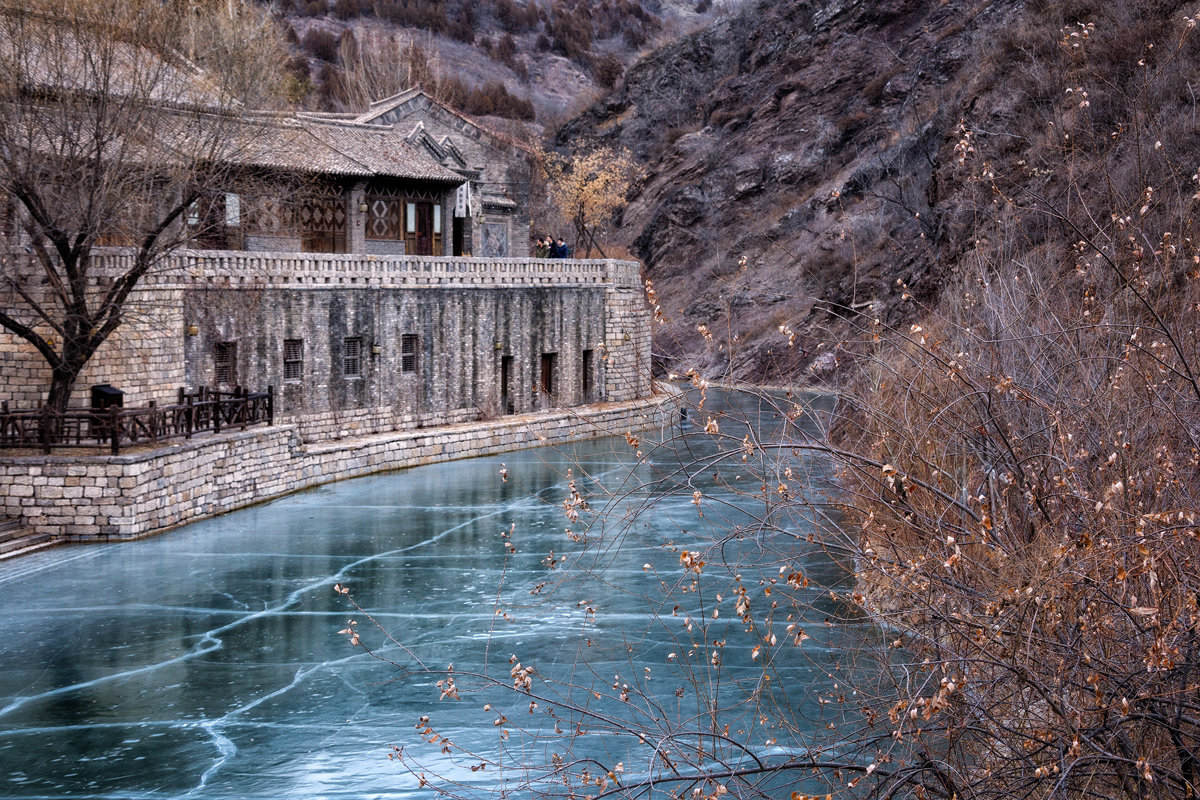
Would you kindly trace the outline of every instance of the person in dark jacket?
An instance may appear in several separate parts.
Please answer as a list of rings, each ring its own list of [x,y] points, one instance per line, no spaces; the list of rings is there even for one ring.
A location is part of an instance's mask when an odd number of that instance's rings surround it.
[[[556,241],[552,248],[552,258],[570,258],[572,253],[570,246],[565,243],[562,237],[559,237]]]

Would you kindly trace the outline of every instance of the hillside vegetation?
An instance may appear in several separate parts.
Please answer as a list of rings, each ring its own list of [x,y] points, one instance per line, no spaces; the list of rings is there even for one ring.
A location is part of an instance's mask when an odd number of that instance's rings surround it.
[[[826,374],[864,321],[906,324],[935,308],[946,287],[981,264],[998,273],[1023,265],[1050,279],[1074,270],[1082,233],[1102,242],[1123,239],[1118,222],[1148,203],[1176,225],[1190,221],[1197,134],[1196,100],[1189,79],[1198,66],[1196,41],[1179,30],[1193,3],[989,2],[977,0],[856,2],[759,2],[632,65],[620,89],[560,130],[559,146],[590,139],[626,146],[648,165],[648,176],[624,213],[622,230],[633,250],[644,259],[668,322],[658,339],[663,361],[672,366],[698,366],[708,375],[765,380]],[[1146,235],[1156,242],[1166,220]]]
[[[276,7],[286,23],[295,55],[292,64],[296,99],[317,110],[359,111],[365,103],[418,84],[441,99],[475,115],[551,123],[562,120],[616,83],[628,63],[648,48],[714,16],[711,0],[520,0],[284,0]]]
[[[840,390],[827,435],[796,443],[751,479],[767,506],[802,513],[825,504],[790,494],[791,465],[805,448],[832,460],[840,479],[825,541],[854,569],[853,603],[886,624],[888,646],[904,664],[893,684],[851,680],[821,701],[863,715],[870,733],[837,749],[860,754],[862,797],[1171,799],[1196,796],[1200,782],[1200,585],[1197,581],[1200,496],[1200,245],[1195,216],[1200,195],[1199,17],[1196,2],[807,1],[762,3],[656,52],[630,68],[620,89],[559,132],[560,147],[589,139],[630,149],[649,166],[623,214],[623,234],[646,263],[662,323],[656,340],[661,366],[706,379],[836,382]],[[698,553],[713,569],[723,557],[721,540]],[[860,785],[843,765],[828,786]],[[797,527],[785,519],[770,531],[786,542]],[[809,412],[800,400],[789,413],[803,421]],[[741,462],[758,451],[746,440]],[[770,631],[770,613],[754,622]]]

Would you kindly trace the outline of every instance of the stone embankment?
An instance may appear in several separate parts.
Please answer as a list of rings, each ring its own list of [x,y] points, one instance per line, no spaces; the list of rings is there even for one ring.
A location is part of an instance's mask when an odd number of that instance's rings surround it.
[[[428,429],[378,434],[361,438],[305,444],[293,424],[197,438],[181,445],[116,455],[0,456],[0,516],[18,520],[24,529],[62,541],[85,542],[133,539],[325,483],[449,460],[497,454],[530,447],[559,444],[668,426],[679,418],[679,393],[673,389],[640,401],[601,404]]]

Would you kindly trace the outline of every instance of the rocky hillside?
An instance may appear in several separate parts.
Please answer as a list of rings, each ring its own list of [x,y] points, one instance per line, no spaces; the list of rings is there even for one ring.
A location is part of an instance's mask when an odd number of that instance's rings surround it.
[[[445,93],[444,99],[471,113],[554,125],[615,84],[629,62],[651,47],[704,24],[743,0],[583,0],[282,0],[276,6],[287,27],[295,55],[292,66],[296,82],[296,99],[311,108],[337,111],[361,109],[366,95],[375,100],[420,81],[426,89]]]
[[[1184,17],[1195,13],[1195,3],[1142,0],[1117,5],[1090,0],[1003,2],[985,0],[765,0],[657,51],[630,67],[619,89],[561,129],[556,143],[565,149],[593,139],[627,147],[646,165],[648,174],[623,214],[621,236],[645,261],[667,320],[657,339],[662,365],[672,369],[696,365],[710,376],[763,380],[826,375],[849,353],[846,345],[875,319],[898,327],[931,310],[966,265],[1074,270],[1079,239],[1119,242],[1118,220],[1153,209],[1178,222],[1190,209],[1200,125],[1190,81],[1200,63],[1196,39]]]

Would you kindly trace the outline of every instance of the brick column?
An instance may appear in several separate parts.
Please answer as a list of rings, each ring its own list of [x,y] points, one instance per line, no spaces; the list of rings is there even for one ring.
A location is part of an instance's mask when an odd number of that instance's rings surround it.
[[[352,186],[348,193],[347,206],[347,252],[352,253],[367,253],[365,230],[367,222],[368,212],[360,211],[360,206],[365,203],[365,195],[366,181],[360,181]]]
[[[649,396],[651,392],[651,315],[646,306],[642,292],[636,288],[620,286],[606,290],[604,374],[604,399],[611,402],[622,402]]]

